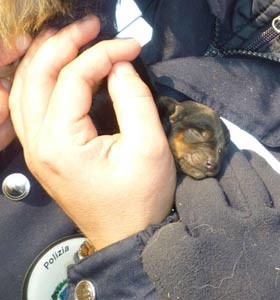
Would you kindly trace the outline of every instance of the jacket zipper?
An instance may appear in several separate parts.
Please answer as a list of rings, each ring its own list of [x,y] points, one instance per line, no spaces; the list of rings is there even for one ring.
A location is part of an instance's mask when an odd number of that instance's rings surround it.
[[[272,53],[264,53],[256,52],[259,48],[270,42],[278,36],[280,36],[280,16],[276,16],[272,21],[271,25],[267,28],[257,37],[244,48],[242,49],[233,49],[223,50],[218,47],[218,43],[220,28],[220,23],[218,19],[216,19],[215,28],[214,38],[212,43],[205,53],[205,56],[221,56],[219,57],[238,55],[242,55],[267,59],[273,61],[280,62],[280,58]]]
[[[280,16],[277,17],[272,20],[272,26],[270,26],[263,32],[254,40],[250,43],[246,47],[247,50],[254,51],[260,48],[266,44],[270,42],[277,37],[280,33]]]

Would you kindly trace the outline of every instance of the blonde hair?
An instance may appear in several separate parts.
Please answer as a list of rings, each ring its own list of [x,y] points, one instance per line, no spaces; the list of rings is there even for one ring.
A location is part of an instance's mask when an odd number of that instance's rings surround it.
[[[40,30],[42,26],[46,21],[50,20],[55,17],[61,15],[65,15],[70,13],[70,9],[71,1],[67,0],[0,0],[0,42],[6,45],[12,46],[16,38],[21,35],[28,32],[29,34],[34,35]]]

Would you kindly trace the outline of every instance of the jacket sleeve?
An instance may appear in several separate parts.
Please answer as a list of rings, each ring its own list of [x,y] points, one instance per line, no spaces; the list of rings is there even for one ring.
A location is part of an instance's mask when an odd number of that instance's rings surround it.
[[[91,286],[96,296],[92,299],[112,300],[121,300],[141,299],[154,300],[159,299],[152,283],[143,268],[142,259],[142,252],[151,236],[161,227],[165,224],[171,222],[177,218],[176,214],[169,216],[161,225],[151,225],[148,229],[96,252],[89,256],[81,260],[76,257],[76,264],[72,265],[68,267],[68,292],[67,300],[74,299],[75,291],[78,284],[83,281],[90,282]]]

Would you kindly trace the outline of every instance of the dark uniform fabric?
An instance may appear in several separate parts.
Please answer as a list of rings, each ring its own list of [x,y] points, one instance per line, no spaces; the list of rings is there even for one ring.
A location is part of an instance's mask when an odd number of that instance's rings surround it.
[[[113,245],[69,267],[68,272],[69,286],[67,300],[74,299],[74,288],[81,278],[90,280],[95,287],[98,299],[185,299],[192,300],[241,299],[279,299],[280,291],[279,269],[280,227],[279,209],[280,201],[280,176],[262,159],[252,152],[241,153],[232,145],[219,178],[196,181],[186,177],[178,178],[176,206],[180,220],[176,222],[176,217],[167,220],[167,224],[151,228]],[[279,160],[280,144],[280,90],[280,66],[278,60],[279,38],[274,39],[253,52],[242,51],[265,27],[270,27],[272,18],[280,14],[280,1],[258,0],[173,0],[138,0],[139,7],[144,11],[144,16],[154,28],[153,41],[143,49],[142,58],[149,67],[159,93],[172,95],[181,100],[189,97],[213,107],[220,114],[248,131],[265,143]],[[0,195],[0,233],[1,237],[0,256],[1,261],[0,282],[0,299],[20,299],[20,291],[25,272],[38,254],[50,244],[64,237],[78,232],[77,228],[45,193],[26,168],[20,148],[14,145],[1,154],[1,181],[10,173],[23,172],[31,182],[31,194],[20,202],[15,203]],[[238,51],[226,52],[233,49]]]
[[[247,50],[250,43],[261,37],[262,33],[272,26],[272,19],[280,15],[280,1],[268,1],[259,0],[249,1],[235,0],[237,1],[224,0],[218,1],[210,0],[172,1],[163,0],[152,2],[151,10],[146,12],[148,21],[154,28],[153,40],[143,49],[142,58],[145,63],[151,66],[151,72],[157,85],[159,93],[171,95],[179,100],[183,100],[188,97],[205,104],[211,107],[221,115],[260,139],[266,145],[272,147],[280,147],[280,112],[279,108],[280,80],[279,66],[280,44],[279,32],[271,41],[264,42],[253,50]],[[144,7],[147,1],[137,0],[138,5]]]
[[[68,278],[69,282],[68,291],[69,295],[67,299],[72,299],[75,287],[79,281],[86,278],[90,278],[95,287],[97,299],[111,299],[128,300],[135,299],[139,300],[143,299],[150,300],[154,300],[159,299],[151,282],[143,268],[142,257],[142,252],[151,236],[160,228],[177,220],[177,214],[173,213],[165,219],[162,224],[149,226],[147,230],[134,235],[127,239],[119,242],[102,250],[97,252],[86,258],[69,267],[68,270]]]
[[[239,152],[232,144],[230,151],[224,163],[224,169],[218,177],[197,181],[188,177],[179,178],[176,199],[176,206],[180,221],[163,227],[151,238],[143,253],[144,269],[154,284],[160,299],[227,299],[280,299],[279,268],[280,211],[280,176],[261,158],[255,153],[249,151]],[[159,93],[172,96],[180,100],[191,98],[208,105],[214,109],[222,116],[249,132],[272,150],[274,156],[279,158],[280,134],[280,94],[279,33],[269,40],[261,40],[264,36],[263,32],[271,30],[272,20],[280,14],[280,1],[246,1],[238,0],[180,1],[172,2],[163,0],[153,2],[153,9],[147,13],[147,20],[156,29],[152,43],[148,44],[143,51],[142,58],[148,65]],[[139,6],[144,5],[142,0],[138,0]]]
[[[89,0],[71,0],[71,15],[60,16],[54,19],[50,20],[47,26],[49,26],[61,28],[71,23],[76,20],[83,18],[89,14],[93,14],[98,16],[100,20],[101,24],[101,30],[99,36],[97,40],[102,40],[107,38],[113,38],[117,32],[115,18],[115,9],[117,0],[106,0],[108,1],[101,0],[97,0],[93,1]]]
[[[0,299],[10,300],[11,299],[21,299],[21,290],[25,274],[33,261],[39,253],[53,242],[63,237],[76,233],[78,228],[68,219],[60,208],[49,197],[43,190],[30,173],[25,165],[22,153],[20,151],[13,159],[6,158],[2,153],[1,162],[10,161],[5,168],[1,168],[0,180],[1,184],[7,176],[14,173],[21,173],[28,177],[31,184],[30,194],[23,201],[15,202],[8,200],[1,192],[0,197],[0,256],[1,260],[0,283]],[[13,150],[6,149],[6,153],[16,152],[15,148],[20,147],[17,145],[12,145]]]

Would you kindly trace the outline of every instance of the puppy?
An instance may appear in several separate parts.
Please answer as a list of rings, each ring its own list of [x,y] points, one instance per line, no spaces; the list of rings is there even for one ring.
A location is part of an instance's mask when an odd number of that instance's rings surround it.
[[[179,170],[188,175],[196,179],[200,179],[217,175],[221,166],[222,159],[226,152],[230,137],[228,129],[222,121],[214,111],[208,107],[204,105],[190,100],[182,102],[178,102],[171,98],[167,97],[160,97],[158,101],[158,105],[163,126],[167,135],[170,147],[176,162]]]
[[[157,97],[143,64],[138,58],[134,63],[136,70],[152,90],[170,146],[179,170],[193,178],[200,179],[210,176],[214,176],[219,172],[223,156],[226,150],[229,139],[229,133],[226,127],[216,114],[209,108],[193,101],[178,102],[168,97]],[[102,27],[99,39],[111,38],[115,35],[116,31],[112,6],[114,8],[117,0],[0,0],[0,40],[4,44],[12,47],[16,38],[24,33],[28,33],[34,37],[46,27],[50,26],[60,28],[90,13],[96,13],[101,19]],[[108,93],[105,79],[93,97],[93,104],[90,114],[100,135],[118,133],[119,129],[111,100]],[[0,70],[0,78],[12,77],[18,62],[14,63]]]

